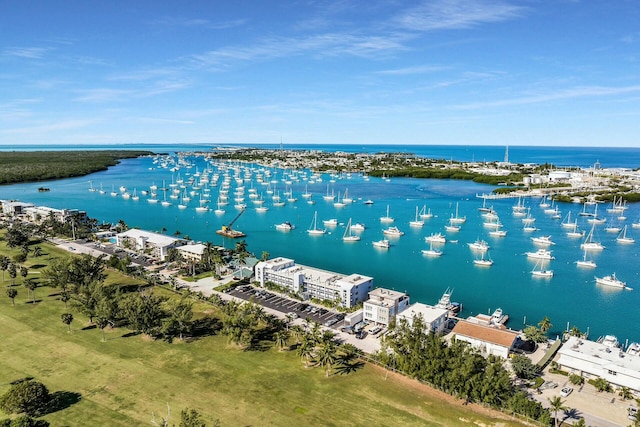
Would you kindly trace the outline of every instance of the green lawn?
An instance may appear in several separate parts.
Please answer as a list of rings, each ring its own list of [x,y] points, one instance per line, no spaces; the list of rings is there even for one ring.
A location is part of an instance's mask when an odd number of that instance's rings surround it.
[[[419,388],[386,376],[381,369],[369,365],[351,375],[325,377],[322,369],[306,369],[294,352],[262,351],[244,351],[228,343],[225,336],[207,336],[189,343],[153,341],[143,336],[125,336],[129,331],[119,329],[108,331],[108,342],[101,342],[100,330],[88,328],[88,320],[76,312],[71,334],[59,318],[65,310],[52,289],[44,287],[37,290],[38,304],[27,303],[27,293],[25,287],[18,286],[19,294],[14,308],[3,287],[0,296],[0,393],[6,392],[10,381],[29,376],[41,381],[53,392],[62,391],[80,393],[80,401],[61,411],[45,416],[52,424],[73,426],[100,425],[118,426],[151,425],[152,412],[158,418],[165,415],[169,403],[172,412],[171,423],[178,423],[180,411],[187,407],[195,408],[210,422],[219,417],[222,426],[309,425],[335,426],[374,425],[431,426],[520,425],[514,422],[490,419],[464,407],[433,398]],[[131,279],[113,275],[109,282],[120,283]],[[45,264],[47,255],[40,258],[30,258],[29,262]],[[196,305],[196,311],[211,310],[210,306]],[[51,249],[42,245],[46,253],[53,254]],[[0,253],[8,253],[0,242]]]

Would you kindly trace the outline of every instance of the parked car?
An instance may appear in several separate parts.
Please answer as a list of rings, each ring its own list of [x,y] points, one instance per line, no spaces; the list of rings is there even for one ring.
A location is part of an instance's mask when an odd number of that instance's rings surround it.
[[[293,312],[289,312],[288,314],[287,312],[287,316],[289,316],[293,319],[297,319],[299,317],[297,313]]]
[[[364,330],[360,330],[360,331],[355,334],[357,335],[355,335],[357,339],[363,339],[367,336],[367,332]]]
[[[325,324],[326,327],[330,327],[337,323],[338,321],[338,319],[334,317],[326,321]]]
[[[569,396],[572,393],[573,389],[572,387],[566,386],[562,388],[560,392],[560,396],[565,397]]]
[[[370,330],[370,332],[373,336],[381,331],[382,331],[382,327],[378,326],[375,327]]]
[[[638,408],[636,407],[630,406],[628,409],[628,419],[634,421],[635,421],[638,415]]]

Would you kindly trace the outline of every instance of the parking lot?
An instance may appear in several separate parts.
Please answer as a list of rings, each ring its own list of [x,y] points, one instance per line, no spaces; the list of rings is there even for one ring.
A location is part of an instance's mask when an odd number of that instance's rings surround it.
[[[338,329],[343,325],[344,314],[311,304],[283,297],[271,292],[246,285],[235,288],[227,293],[233,296],[246,300],[252,299],[257,303],[266,307],[277,311],[285,315],[290,314],[295,318],[299,318],[304,319],[308,318],[319,323],[324,326]]]

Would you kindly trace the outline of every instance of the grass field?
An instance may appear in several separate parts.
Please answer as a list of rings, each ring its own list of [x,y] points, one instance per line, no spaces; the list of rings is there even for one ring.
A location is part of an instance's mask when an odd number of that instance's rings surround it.
[[[138,426],[151,425],[152,412],[158,417],[166,415],[168,402],[172,410],[171,423],[179,423],[179,412],[186,407],[196,408],[209,423],[218,418],[223,426],[325,426],[384,425],[421,426],[520,425],[515,422],[497,419],[447,399],[437,398],[435,392],[405,378],[387,374],[380,368],[368,365],[354,374],[325,378],[323,370],[307,368],[293,352],[279,352],[274,349],[262,351],[244,351],[228,343],[226,336],[213,335],[186,342],[153,341],[143,336],[127,336],[128,330],[116,329],[107,332],[108,342],[101,342],[100,330],[89,327],[87,319],[75,312],[71,334],[59,318],[65,310],[52,288],[37,288],[37,304],[28,303],[26,289],[20,285],[15,308],[5,293],[6,282],[0,295],[0,394],[8,390],[10,381],[29,376],[41,381],[53,392],[63,391],[81,394],[80,400],[63,410],[43,417],[54,425],[85,426]],[[45,266],[50,256],[57,256],[57,251],[46,245],[42,245],[46,255],[39,258],[29,258],[28,264]],[[124,283],[132,279],[111,272],[110,283]],[[216,309],[199,303],[194,309],[200,313]],[[8,253],[0,241],[0,253]]]

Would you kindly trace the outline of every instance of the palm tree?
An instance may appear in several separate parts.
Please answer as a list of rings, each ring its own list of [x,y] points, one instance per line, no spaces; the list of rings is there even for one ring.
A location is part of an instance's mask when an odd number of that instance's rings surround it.
[[[553,327],[552,323],[551,323],[549,318],[546,315],[538,324],[538,325],[542,331],[542,332],[546,334],[546,332],[550,330],[551,327]]]
[[[578,327],[574,325],[575,326],[572,326],[569,332],[569,335],[573,336],[578,337],[582,336],[582,333]]]
[[[287,344],[288,337],[289,335],[287,331],[283,330],[276,332],[274,335],[275,344],[279,347],[279,351],[282,351]]]
[[[26,279],[26,278],[28,274],[28,269],[27,267],[21,266],[20,269],[20,275],[24,278],[22,279]]]
[[[322,342],[318,348],[315,354],[314,361],[316,366],[320,366],[324,368],[327,379],[330,373],[333,366],[336,362],[338,358],[336,344],[332,341]]]
[[[569,409],[565,406],[564,405],[565,401],[562,400],[559,396],[555,396],[554,398],[548,399],[550,404],[550,408],[554,413],[554,418],[555,426],[557,427],[558,425],[558,421],[557,414],[559,411],[563,411]]]
[[[618,394],[621,398],[622,396],[623,401],[629,399],[633,398],[633,395],[631,391],[628,387],[621,387],[618,392]]]
[[[10,263],[11,265],[10,258],[4,255],[0,255],[0,268],[2,271],[3,279],[2,279],[4,284],[5,278],[5,272],[9,267]]]
[[[39,246],[35,246],[33,250],[33,256],[35,257],[39,257],[43,255],[43,252],[41,247]]]
[[[12,305],[15,306],[15,297],[16,297],[18,293],[16,289],[12,288],[8,288],[6,292],[8,297],[12,299]]]
[[[35,304],[35,289],[37,288],[37,284],[33,278],[30,278],[25,280],[24,286],[28,289],[29,293],[31,293],[32,297],[32,300]]]
[[[309,338],[305,337],[297,348],[296,352],[305,362],[305,368],[308,368],[309,364],[309,361],[312,357],[314,348],[313,343]]]
[[[296,341],[296,343],[299,343],[301,339],[304,335],[304,329],[299,325],[293,325],[290,329],[290,331],[293,335]]]
[[[268,260],[269,256],[270,256],[269,252],[265,251],[263,251],[261,256],[261,260],[264,261]]]
[[[237,242],[235,246],[235,252],[238,254],[247,252],[247,245],[246,241],[242,240],[238,242]]]
[[[68,332],[71,332],[71,326],[70,326],[73,320],[73,315],[70,313],[63,313],[61,316],[61,318],[62,322],[68,326]]]

